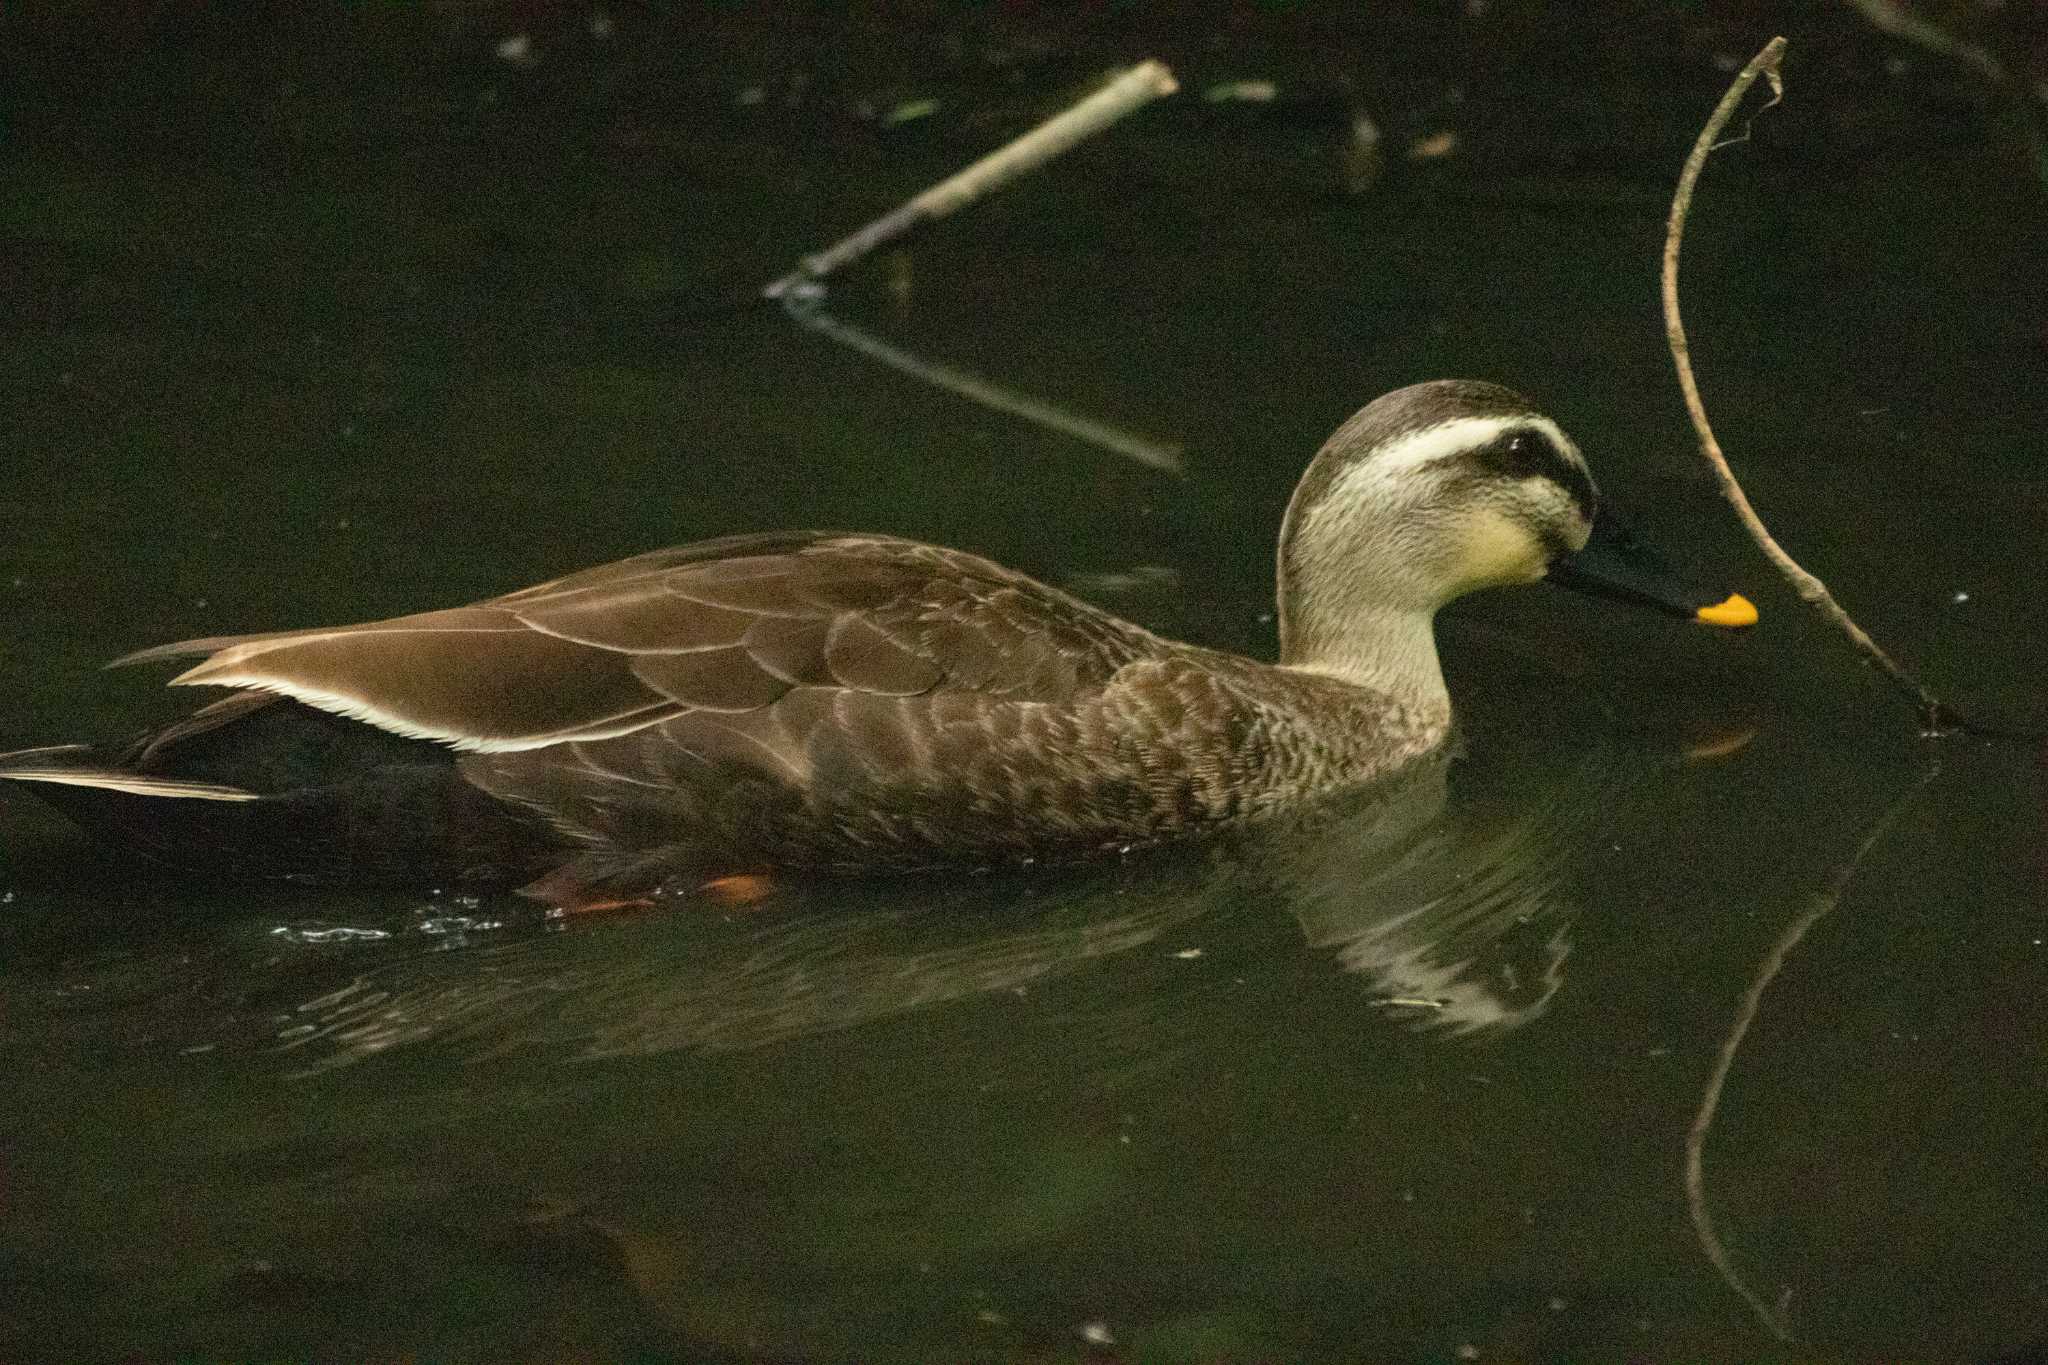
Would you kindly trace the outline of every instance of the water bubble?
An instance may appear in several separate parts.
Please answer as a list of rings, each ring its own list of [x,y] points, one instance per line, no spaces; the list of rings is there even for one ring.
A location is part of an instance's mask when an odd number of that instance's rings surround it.
[[[313,944],[382,940],[390,937],[390,933],[385,930],[342,925],[279,925],[270,930],[271,935],[293,942]]]

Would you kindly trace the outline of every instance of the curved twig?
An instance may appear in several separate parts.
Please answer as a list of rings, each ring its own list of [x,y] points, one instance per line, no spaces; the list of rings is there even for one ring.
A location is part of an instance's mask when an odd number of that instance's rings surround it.
[[[1739,72],[1702,130],[1684,166],[1672,202],[1663,257],[1662,298],[1668,342],[1683,397],[1704,457],[1715,471],[1723,493],[1760,549],[1800,595],[1847,635],[1918,705],[1924,729],[1936,734],[1963,726],[1962,718],[1891,657],[1838,605],[1825,585],[1796,562],[1770,534],[1738,483],[1712,431],[1694,378],[1678,301],[1678,267],[1681,243],[1696,180],[1728,119],[1760,75],[1770,80],[1776,102],[1784,90],[1779,67],[1788,43],[1776,36]]]

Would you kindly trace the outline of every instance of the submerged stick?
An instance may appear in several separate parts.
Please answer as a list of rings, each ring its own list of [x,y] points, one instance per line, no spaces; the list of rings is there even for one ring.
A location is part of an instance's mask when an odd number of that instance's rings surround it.
[[[771,299],[816,282],[924,223],[942,218],[1054,158],[1156,98],[1174,93],[1179,87],[1168,67],[1155,60],[1147,60],[1125,71],[1092,95],[824,250],[801,258],[799,269],[764,287],[763,294]]]
[[[2015,79],[1987,47],[1967,41],[1908,8],[1901,0],[1846,0],[1877,29],[1970,68],[1986,84],[2010,101],[2020,118],[2022,135],[2037,177],[2048,188],[2048,125],[2048,86]]]
[[[1167,66],[1149,59],[1124,72],[1083,100],[828,248],[802,258],[798,269],[763,287],[762,295],[778,302],[796,322],[891,368],[981,404],[1174,475],[1183,472],[1181,446],[1154,440],[1079,415],[966,372],[921,358],[823,312],[824,278],[926,222],[945,217],[1050,160],[1147,103],[1179,88]]]
[[[825,313],[819,306],[789,306],[787,310],[797,322],[894,369],[998,411],[1004,412],[1175,476],[1184,472],[1181,445],[1155,440],[1088,418],[959,369],[926,360]]]
[[[1987,81],[1997,85],[2004,85],[2008,78],[2002,64],[1984,47],[1962,40],[1938,25],[1906,8],[1896,0],[1847,0],[1848,4],[1859,12],[1874,26],[1886,33],[1968,66]]]
[[[1962,724],[1962,718],[1887,654],[1837,603],[1823,583],[1794,560],[1771,535],[1738,483],[1712,431],[1694,377],[1678,301],[1678,270],[1681,242],[1696,181],[1726,122],[1759,76],[1767,77],[1774,91],[1773,104],[1782,97],[1783,85],[1779,67],[1787,45],[1784,37],[1774,37],[1738,74],[1702,130],[1684,166],[1672,202],[1663,257],[1662,298],[1668,342],[1683,397],[1702,452],[1718,478],[1723,493],[1758,547],[1802,597],[1831,621],[1917,704],[1924,729],[1937,734]]]
[[[1813,927],[1835,909],[1855,873],[1909,803],[1940,771],[1937,763],[1899,797],[1872,824],[1852,856],[1774,942],[1738,1006],[1702,1094],[1700,1105],[1686,1135],[1684,1181],[1687,1209],[1703,1252],[1729,1287],[1748,1305],[1761,1324],[1781,1342],[1794,1340],[1784,1315],[1789,1292],[1775,1305],[1767,1303],[1738,1273],[1718,1232],[1705,1196],[1704,1148],[1733,1062],[1759,1011],[1763,996],[1794,950]]]

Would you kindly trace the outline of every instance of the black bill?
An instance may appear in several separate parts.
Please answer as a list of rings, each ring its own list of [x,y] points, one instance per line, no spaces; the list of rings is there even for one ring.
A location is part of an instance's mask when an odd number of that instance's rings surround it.
[[[1709,588],[1686,576],[1636,536],[1609,508],[1603,507],[1596,519],[1590,538],[1584,549],[1553,562],[1548,573],[1549,580],[1573,590],[1648,606],[1672,615],[1729,628],[1753,625],[1759,617],[1753,605],[1741,595]]]

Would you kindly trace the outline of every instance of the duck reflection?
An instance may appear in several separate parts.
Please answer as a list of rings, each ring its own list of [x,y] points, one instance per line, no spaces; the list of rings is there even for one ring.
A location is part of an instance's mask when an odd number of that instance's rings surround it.
[[[1299,923],[1308,947],[1330,951],[1340,969],[1365,979],[1371,1004],[1415,1027],[1454,1036],[1505,1033],[1539,1017],[1562,984],[1574,907],[1563,884],[1568,853],[1583,839],[1595,812],[1586,797],[1603,789],[1597,761],[1589,761],[1562,790],[1509,812],[1447,802],[1442,768],[1365,819],[1359,811],[1310,836],[1296,829],[1259,850],[1260,863],[1281,901]]]
[[[1570,855],[1587,840],[1617,783],[1613,755],[1575,743],[1508,743],[1489,735],[1477,758],[1424,763],[1397,783],[1195,850],[1144,855],[1107,867],[845,883],[781,883],[746,911],[712,910],[686,901],[661,914],[580,922],[485,922],[462,952],[421,952],[421,932],[353,944],[330,965],[352,968],[352,980],[297,1004],[272,1036],[311,1069],[344,1065],[399,1046],[432,1042],[472,1059],[527,1055],[593,1059],[756,1048],[978,997],[1025,993],[1153,945],[1150,956],[1200,957],[1213,944],[1269,935],[1275,913],[1292,917],[1305,947],[1358,979],[1360,1012],[1430,1035],[1469,1038],[1505,1033],[1540,1017],[1561,985],[1571,941]],[[447,938],[450,915],[416,921]]]

